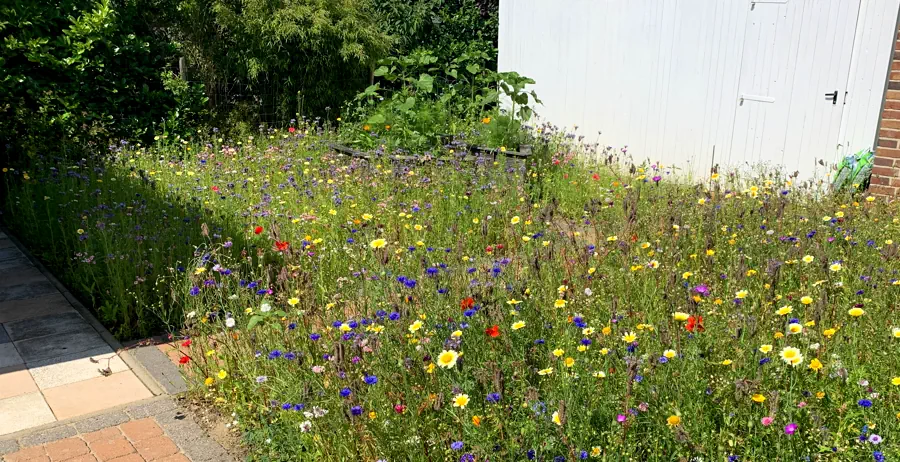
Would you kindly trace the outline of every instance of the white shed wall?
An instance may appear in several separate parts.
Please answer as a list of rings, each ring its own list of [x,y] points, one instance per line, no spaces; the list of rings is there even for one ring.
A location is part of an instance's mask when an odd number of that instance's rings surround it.
[[[896,28],[900,0],[758,0],[755,5],[743,0],[501,0],[499,50],[499,70],[513,70],[536,80],[534,87],[544,106],[536,109],[542,118],[570,129],[575,124],[588,141],[619,147],[626,145],[637,162],[646,159],[674,164],[691,173],[705,175],[713,163],[744,168],[761,163],[776,165],[808,177],[823,171],[816,161],[834,162],[840,156],[873,146]],[[824,92],[841,92],[837,106],[825,100]]]

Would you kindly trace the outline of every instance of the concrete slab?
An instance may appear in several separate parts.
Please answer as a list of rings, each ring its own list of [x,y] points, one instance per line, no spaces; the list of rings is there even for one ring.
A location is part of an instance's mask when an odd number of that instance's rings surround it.
[[[23,267],[16,270],[10,270],[0,271],[0,287],[6,287],[29,283],[47,281],[46,277],[35,267]]]
[[[24,254],[15,246],[6,246],[1,248],[0,249],[0,261],[12,260],[26,258]]]
[[[0,270],[10,270],[15,271],[24,270],[30,267],[33,267],[32,263],[28,259],[24,257],[0,261]]]
[[[28,363],[28,368],[34,381],[41,390],[104,376],[99,370],[109,368],[113,374],[129,370],[128,366],[122,360],[112,349],[107,346],[66,356]]]
[[[101,338],[93,328],[88,328],[80,331],[34,338],[13,342],[22,358],[28,364],[38,361],[62,357],[97,349],[107,346],[106,342]]]
[[[135,401],[152,397],[152,394],[131,371],[125,371],[106,377],[101,377],[43,390],[46,400],[55,415],[60,420],[91,413]]]
[[[0,344],[2,344],[10,342],[11,340],[2,325],[0,325]]]
[[[37,386],[28,371],[22,365],[9,368],[0,369],[0,399],[4,399],[29,393],[38,392],[39,390]]]
[[[13,343],[7,343],[3,344],[0,344],[0,368],[6,368],[14,366],[22,365],[24,362]]]
[[[55,293],[25,300],[18,300],[6,302],[0,302],[0,323],[6,323],[29,318],[75,311],[62,294]]]
[[[163,353],[156,347],[151,345],[137,348],[131,351],[132,356],[137,359],[157,383],[164,389],[167,394],[177,394],[187,391],[187,386],[182,376],[181,372],[172,362],[167,355]]]
[[[35,392],[0,400],[0,435],[10,434],[25,429],[47,424],[57,420],[41,393]]]
[[[4,324],[5,330],[12,341],[16,341],[45,336],[92,329],[90,325],[74,310],[66,313],[31,318],[7,323]]]
[[[42,281],[5,287],[0,287],[0,302],[4,302],[34,298],[39,296],[58,292],[55,286],[47,280]]]

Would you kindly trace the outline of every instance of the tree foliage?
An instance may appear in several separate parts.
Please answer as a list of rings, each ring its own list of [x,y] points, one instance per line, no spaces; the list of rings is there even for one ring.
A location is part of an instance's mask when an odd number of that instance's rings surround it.
[[[134,2],[126,1],[114,5],[110,0],[64,0],[48,1],[14,0],[0,8],[0,142],[11,158],[25,154],[56,153],[72,142],[93,144],[117,137],[138,138],[151,132],[155,123],[165,118],[175,105],[172,96],[163,86],[161,75],[175,51],[167,41],[158,37],[141,18],[141,13]]]

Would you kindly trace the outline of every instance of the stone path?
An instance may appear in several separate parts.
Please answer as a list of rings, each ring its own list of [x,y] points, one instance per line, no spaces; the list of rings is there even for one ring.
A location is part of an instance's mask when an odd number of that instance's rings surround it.
[[[16,246],[4,233],[0,232],[0,436],[62,420],[88,414],[153,396],[150,390],[114,350],[93,324],[93,318],[83,316],[56,287]]]
[[[233,458],[217,443],[208,437],[189,415],[182,412],[171,397],[162,396],[127,405],[88,417],[72,419],[67,422],[38,431],[27,433],[18,438],[0,440],[0,462],[43,461],[92,462],[100,461],[131,462],[155,461],[160,462],[234,462]]]
[[[186,391],[186,386],[177,367],[181,354],[175,345],[149,345],[125,350],[72,295],[39,264],[28,258],[17,246],[17,242],[0,230],[0,462],[39,461],[61,461],[78,462],[111,461],[123,462],[164,461],[226,462],[234,460],[221,445],[214,441],[168,396]]]

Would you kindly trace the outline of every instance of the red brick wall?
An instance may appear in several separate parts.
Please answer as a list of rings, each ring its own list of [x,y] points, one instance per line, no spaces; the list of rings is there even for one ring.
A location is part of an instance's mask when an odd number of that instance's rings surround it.
[[[894,50],[882,114],[879,127],[878,137],[871,183],[869,190],[873,195],[892,196],[900,196],[900,32],[899,30],[895,39]]]

